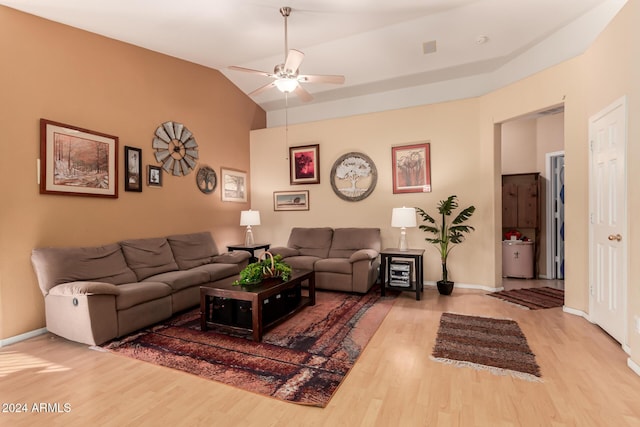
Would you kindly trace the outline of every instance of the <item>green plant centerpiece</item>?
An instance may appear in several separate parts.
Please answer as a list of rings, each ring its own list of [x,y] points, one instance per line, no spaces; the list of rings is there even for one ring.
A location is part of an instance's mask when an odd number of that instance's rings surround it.
[[[281,278],[284,282],[290,279],[292,269],[289,265],[282,261],[282,255],[273,255],[267,251],[262,254],[257,262],[250,264],[240,272],[240,276],[238,280],[234,281],[232,285],[241,286],[248,286],[257,284],[268,278]]]
[[[445,200],[441,200],[438,204],[437,208],[441,218],[441,222],[439,223],[421,208],[415,208],[426,224],[420,225],[420,229],[427,233],[433,234],[433,237],[428,237],[424,240],[434,245],[438,250],[440,254],[442,266],[442,280],[437,282],[439,292],[443,295],[450,295],[454,286],[454,282],[448,280],[447,260],[451,250],[458,244],[462,243],[465,239],[465,235],[476,229],[472,226],[465,224],[475,211],[475,206],[469,206],[458,213],[453,220],[447,221],[458,207],[457,196],[452,194]]]

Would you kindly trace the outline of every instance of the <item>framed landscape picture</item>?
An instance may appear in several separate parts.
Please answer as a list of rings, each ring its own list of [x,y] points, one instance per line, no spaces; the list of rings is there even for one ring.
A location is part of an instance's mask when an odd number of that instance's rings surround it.
[[[230,169],[221,168],[221,196],[223,201],[238,202],[247,202],[247,177],[246,172]]]
[[[392,147],[392,157],[393,191],[394,194],[407,193],[412,193],[431,192],[430,159],[430,143],[426,142],[414,144]]]
[[[299,184],[316,184],[320,183],[319,166],[319,144],[313,145],[289,147],[290,173],[290,184],[294,185]]]
[[[309,210],[309,190],[304,190],[302,191],[277,191],[273,193],[274,201],[274,211],[302,211]]]
[[[124,146],[125,168],[125,191],[142,192],[142,184],[141,171],[142,167],[141,154],[141,149],[132,147]]]
[[[118,137],[44,119],[40,119],[40,194],[49,194],[100,197],[118,198]]]

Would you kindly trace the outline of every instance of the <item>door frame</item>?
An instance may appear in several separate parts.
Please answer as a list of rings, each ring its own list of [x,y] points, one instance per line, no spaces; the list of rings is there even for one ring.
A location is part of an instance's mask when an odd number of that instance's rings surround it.
[[[551,178],[553,174],[551,167],[552,158],[563,156],[565,156],[565,150],[553,152],[545,154],[546,171],[545,171],[547,179],[546,186],[546,194],[547,198],[546,203],[546,274],[546,279],[556,279],[553,256],[554,258],[554,252],[553,248],[556,238],[553,228],[553,224],[554,220],[553,215],[553,206],[555,195],[552,188],[553,183]]]
[[[589,155],[588,182],[588,201],[589,205],[588,232],[589,269],[588,273],[589,281],[589,313],[588,320],[593,323],[598,324],[593,317],[595,300],[594,296],[595,288],[594,282],[595,262],[595,243],[593,218],[594,212],[594,193],[596,189],[594,182],[593,157],[592,143],[593,139],[592,130],[592,123],[618,108],[623,108],[625,121],[624,128],[624,181],[621,193],[624,198],[625,221],[620,225],[621,229],[620,233],[624,236],[622,243],[623,256],[621,277],[622,283],[622,298],[621,305],[623,320],[623,335],[621,345],[624,351],[630,354],[630,349],[628,345],[629,328],[628,321],[628,221],[628,155],[628,103],[626,95],[619,98],[601,110],[589,117],[588,126],[588,138],[587,142]]]

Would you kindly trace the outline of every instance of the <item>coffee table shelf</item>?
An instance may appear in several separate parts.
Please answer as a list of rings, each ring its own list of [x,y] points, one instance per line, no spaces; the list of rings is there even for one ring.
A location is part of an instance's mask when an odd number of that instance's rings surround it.
[[[315,305],[315,275],[313,271],[307,270],[294,270],[289,281],[284,282],[277,279],[266,280],[260,284],[250,287],[233,286],[234,278],[216,283],[216,287],[200,286],[201,316],[201,330],[205,331],[211,328],[217,328],[240,332],[251,332],[254,341],[261,341],[264,332],[273,327],[292,317],[306,306]],[[229,304],[226,322],[213,320],[214,301]],[[308,296],[301,296],[301,286],[306,281],[308,285]],[[274,304],[265,310],[266,303]],[[289,303],[293,298],[294,304]]]

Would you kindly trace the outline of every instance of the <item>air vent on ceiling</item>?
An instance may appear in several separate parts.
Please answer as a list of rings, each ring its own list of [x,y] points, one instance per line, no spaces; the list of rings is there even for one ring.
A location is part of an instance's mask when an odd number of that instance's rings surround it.
[[[428,54],[435,53],[437,49],[436,42],[436,40],[432,40],[423,43],[423,52],[424,54]]]

